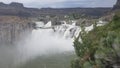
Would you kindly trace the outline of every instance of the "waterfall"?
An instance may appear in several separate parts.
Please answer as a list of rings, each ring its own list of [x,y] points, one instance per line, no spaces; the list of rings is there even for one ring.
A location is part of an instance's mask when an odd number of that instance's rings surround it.
[[[67,24],[65,21],[63,24],[55,26],[52,26],[52,22],[50,21],[46,24],[43,23],[45,22],[36,22],[38,28],[39,27],[43,27],[41,28],[35,29],[32,31],[32,35],[30,35],[30,36],[27,40],[26,38],[26,42],[21,46],[21,44],[17,47],[19,51],[22,56],[21,59],[25,61],[36,58],[36,57],[44,55],[50,55],[54,54],[63,53],[67,52],[74,51],[73,43],[74,39],[75,36],[76,38],[79,34],[81,30],[81,28],[80,27],[75,25],[76,23],[71,24]],[[92,25],[88,27],[85,27],[85,31],[87,31],[87,32],[93,29],[93,25]],[[47,28],[49,27],[54,27],[54,31],[52,28],[46,29],[41,29],[43,28]]]
[[[66,38],[64,37],[66,33],[68,33],[70,29],[76,27],[73,25],[67,25],[63,24],[54,28],[57,30],[55,32],[52,28],[48,29],[34,29],[32,32],[32,34],[29,39],[28,38],[25,44],[21,46],[21,45],[18,47],[21,52],[22,55],[23,53],[24,58],[25,58],[29,59],[34,58],[38,56],[50,54],[62,53],[72,51],[74,51],[73,45],[73,41],[71,37],[70,38]],[[41,26],[45,28],[47,27],[51,27],[52,25],[51,26],[51,22],[50,20],[47,24],[43,24],[43,22],[36,22],[37,26],[41,27]],[[63,35],[60,33],[58,32],[63,31]]]
[[[45,27],[51,27],[52,26],[52,22],[50,20],[46,25],[45,23]]]

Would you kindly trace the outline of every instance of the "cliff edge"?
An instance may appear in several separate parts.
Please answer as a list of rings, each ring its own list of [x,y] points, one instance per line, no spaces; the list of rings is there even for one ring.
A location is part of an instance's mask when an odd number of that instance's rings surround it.
[[[120,0],[117,0],[116,4],[113,6],[113,10],[115,10],[120,9]]]

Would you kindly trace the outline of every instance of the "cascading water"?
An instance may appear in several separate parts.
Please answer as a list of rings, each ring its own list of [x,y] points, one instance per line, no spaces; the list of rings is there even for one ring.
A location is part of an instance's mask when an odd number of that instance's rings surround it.
[[[74,44],[72,43],[73,41],[70,35],[69,38],[67,38],[63,37],[68,35],[66,34],[70,32],[70,29],[76,28],[75,25],[67,25],[64,24],[60,26],[55,26],[55,32],[52,28],[48,29],[41,29],[37,28],[39,29],[34,29],[30,38],[28,39],[27,39],[26,43],[22,46],[20,46],[18,47],[21,53],[22,54],[23,54],[24,61],[26,59],[30,60],[28,59],[34,58],[38,56],[45,55],[50,54],[48,55],[53,54],[62,53],[72,51],[74,51],[74,49],[72,45]],[[42,27],[46,28],[48,27],[52,27],[51,22],[50,20],[48,23],[44,25],[44,23],[43,22],[39,22],[35,23],[37,24],[37,27]],[[24,53],[21,52],[25,51],[24,52]],[[63,28],[66,27],[68,28]],[[62,34],[63,32],[63,36]]]
[[[36,46],[38,48],[34,50],[39,50],[39,52],[44,52],[42,53],[46,52],[44,53],[49,52],[47,53],[51,52],[52,53],[57,51],[58,52],[69,51],[73,50],[72,42],[71,39],[67,39],[60,37],[60,34],[58,34],[55,32],[54,31],[52,28],[50,29],[43,29],[33,30],[32,35],[32,40],[31,38],[32,42],[31,44],[35,45],[32,47],[31,45],[32,48]],[[45,25],[42,27],[51,27],[52,26],[51,23],[51,21],[50,21]],[[41,22],[39,25],[40,25],[43,23]]]
[[[56,33],[61,34],[63,38],[68,39],[69,38],[70,39],[74,39],[74,37],[75,37],[79,34],[80,30],[80,28],[74,24],[77,24],[75,23],[71,24],[73,25],[68,24],[67,25],[65,21],[62,25],[55,27]]]
[[[4,66],[4,68],[18,68],[16,67],[10,67],[10,66],[15,65],[15,66],[19,65],[23,65],[23,64],[27,63],[27,61],[34,59],[40,56],[47,55],[51,55],[63,53],[67,52],[74,51],[74,49],[72,45],[73,45],[73,41],[74,37],[77,37],[78,36],[80,31],[81,31],[81,28],[80,27],[75,25],[75,23],[74,23],[70,25],[71,24],[66,24],[66,22],[64,22],[64,23],[60,25],[54,26],[50,25],[52,24],[50,20],[47,24],[44,24],[44,22],[36,22],[37,26],[35,26],[40,28],[36,29],[33,30],[31,35],[27,37],[30,37],[28,38],[23,42],[25,43],[18,43],[20,44],[13,48],[8,48],[4,50],[2,49],[4,48],[0,49],[1,51],[6,51],[6,54],[8,55],[9,54],[14,54],[11,56],[9,56],[10,60],[9,62],[7,61],[8,63],[5,62],[8,66]],[[88,27],[85,27],[85,29],[87,32],[93,29],[93,25],[92,25]],[[103,24],[98,24],[97,26],[101,26]],[[0,51],[0,55],[3,55],[5,54],[1,54],[1,53]],[[10,61],[13,64],[9,64]],[[0,59],[0,60],[4,60],[4,59]],[[46,28],[48,29],[43,29]],[[4,57],[5,58],[6,60],[6,57]],[[101,23],[101,21],[99,22]],[[6,50],[8,50],[7,52]],[[20,68],[22,68],[21,66]]]

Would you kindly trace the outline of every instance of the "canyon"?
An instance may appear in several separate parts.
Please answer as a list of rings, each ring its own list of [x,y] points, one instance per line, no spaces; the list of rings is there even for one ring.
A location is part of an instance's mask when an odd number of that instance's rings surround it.
[[[45,61],[44,63],[40,65],[42,67],[46,67],[47,65],[46,66],[47,63],[50,64],[51,68],[53,68],[51,63],[46,61],[52,61],[50,60],[54,58],[50,58],[53,57],[57,57],[55,58],[56,60],[51,62],[55,64],[56,62],[58,62],[58,67],[64,68],[64,64],[66,64],[65,67],[70,67],[68,66],[67,66],[71,59],[75,57],[73,45],[73,41],[76,35],[78,35],[81,30],[80,28],[81,24],[84,24],[85,28],[85,29],[87,32],[93,29],[93,23],[97,22],[101,27],[101,24],[105,24],[111,21],[113,16],[114,16],[114,11],[119,10],[120,0],[117,0],[117,4],[112,7],[98,8],[43,8],[39,9],[37,8],[33,8],[23,7],[25,6],[21,3],[13,2],[9,4],[5,4],[1,2],[0,3],[0,57],[3,57],[1,58],[0,59],[0,67],[5,68],[17,68],[13,66],[15,65],[14,64],[18,65],[19,64],[23,65],[25,66],[19,68],[26,68],[33,65],[38,65],[44,61]],[[39,29],[42,28],[46,28],[47,26],[50,27],[55,27],[55,30],[51,29]],[[58,60],[59,56],[61,60],[65,60],[63,59],[64,55],[67,61],[68,62]],[[48,56],[50,53],[50,56],[46,57],[45,58],[47,52]],[[43,25],[38,25],[42,22]],[[37,25],[40,28],[36,28]],[[43,61],[39,60],[42,59],[43,59]],[[76,14],[78,15],[80,16],[76,16]],[[55,65],[55,67],[56,68],[57,66]],[[61,57],[62,55],[62,59]],[[60,67],[59,65],[60,63]]]

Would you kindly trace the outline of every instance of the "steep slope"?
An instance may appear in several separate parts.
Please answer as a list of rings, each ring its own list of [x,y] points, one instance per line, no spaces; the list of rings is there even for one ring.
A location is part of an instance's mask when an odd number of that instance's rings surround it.
[[[19,40],[23,38],[24,35],[25,37],[26,33],[32,32],[32,23],[29,19],[25,19],[24,17],[24,19],[16,16],[0,16],[0,44],[1,42],[0,46],[5,45],[9,45],[14,44],[18,41],[21,41]]]
[[[116,4],[114,5],[113,10],[120,9],[120,0],[117,0]]]

